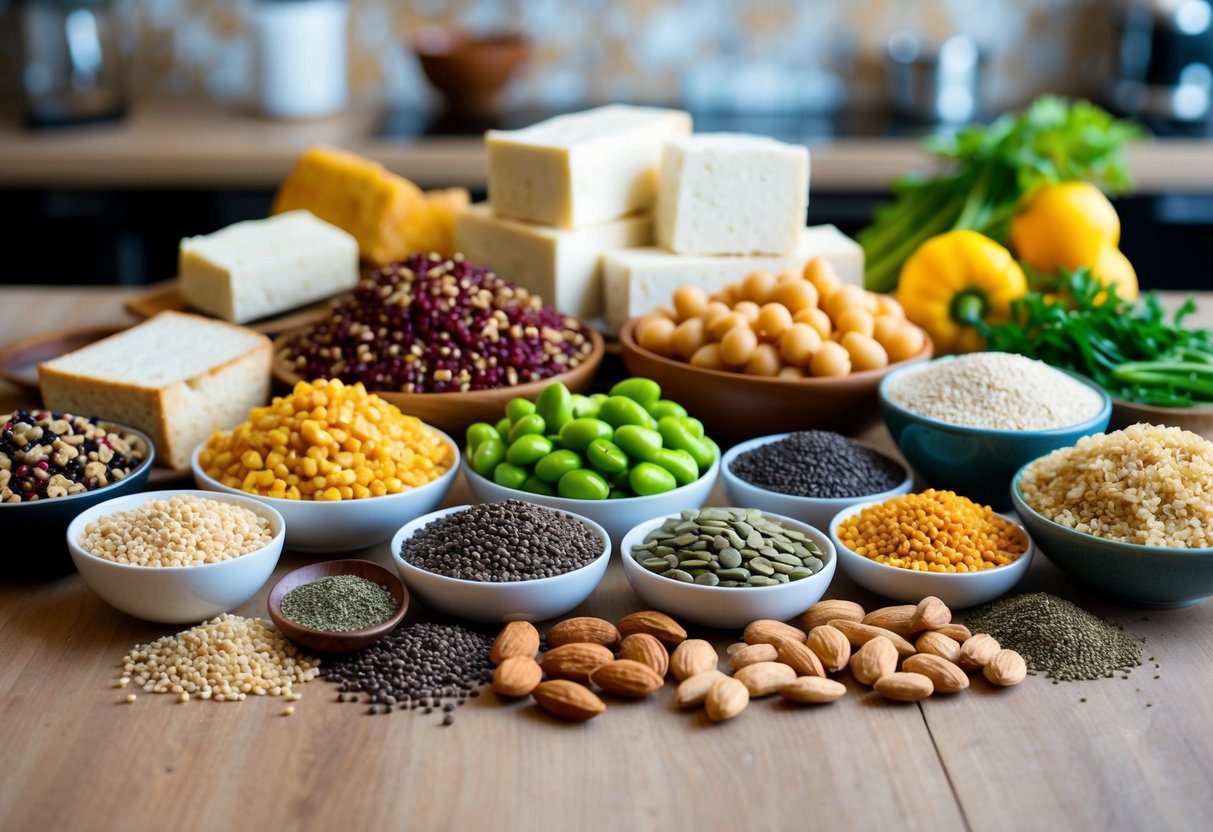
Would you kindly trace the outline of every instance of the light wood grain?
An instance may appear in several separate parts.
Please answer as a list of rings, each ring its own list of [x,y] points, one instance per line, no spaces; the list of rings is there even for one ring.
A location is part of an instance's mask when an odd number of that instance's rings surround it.
[[[303,686],[294,716],[282,717],[282,699],[178,703],[170,697],[142,694],[129,706],[110,685],[127,648],[169,631],[125,616],[104,605],[75,575],[47,584],[0,583],[0,807],[4,829],[152,828],[537,829],[1037,829],[1206,829],[1213,817],[1213,713],[1207,691],[1213,673],[1213,603],[1169,612],[1143,612],[1108,604],[1087,594],[1039,557],[1021,588],[1055,591],[1147,638],[1146,655],[1157,659],[1124,679],[1058,684],[1033,676],[1016,688],[996,691],[979,679],[964,693],[911,705],[888,704],[842,675],[851,693],[833,705],[802,709],[768,700],[754,702],[738,720],[718,726],[674,708],[671,686],[639,704],[610,701],[606,715],[581,726],[558,724],[527,703],[502,704],[487,692],[458,711],[454,726],[440,727],[440,715],[365,716],[366,705],[334,704],[334,688],[322,681]],[[67,325],[122,322],[122,292],[3,288],[0,292],[0,331],[13,338]],[[580,613],[615,618],[640,607],[616,562]],[[878,607],[878,601],[839,575],[829,593]],[[236,612],[264,617],[268,586]],[[28,394],[0,386],[0,409],[28,401]],[[390,566],[386,545],[357,554]],[[740,634],[706,631],[720,651]],[[275,576],[309,561],[288,552]],[[467,487],[459,481],[446,503],[467,501]],[[406,620],[426,617],[416,602]],[[867,438],[889,447],[881,429]]]

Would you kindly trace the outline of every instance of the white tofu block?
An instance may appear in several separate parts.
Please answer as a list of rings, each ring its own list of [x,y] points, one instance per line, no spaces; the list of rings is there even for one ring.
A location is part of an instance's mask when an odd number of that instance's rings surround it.
[[[233,323],[244,323],[311,303],[354,288],[359,280],[359,247],[355,237],[301,209],[263,219],[239,222],[211,234],[182,239],[179,249],[179,273],[182,293],[189,306]]]
[[[528,289],[563,313],[591,321],[603,315],[602,255],[608,251],[646,245],[652,242],[652,221],[648,214],[639,214],[575,230],[566,230],[526,223],[494,216],[488,205],[481,203],[456,214],[455,229],[456,248],[471,262],[491,268],[501,277]]]
[[[607,325],[609,333],[616,334],[628,319],[671,304],[674,290],[685,284],[695,284],[709,294],[740,280],[754,270],[765,270],[775,273],[787,268],[802,269],[809,260],[821,256],[830,261],[843,283],[862,285],[864,260],[862,248],[831,224],[801,229],[795,252],[785,255],[712,256],[675,254],[658,247],[625,249],[607,253],[603,258],[603,272]]]
[[[655,199],[662,142],[668,137],[691,133],[691,116],[685,112],[659,108],[611,105],[574,114],[559,116],[523,129],[508,131],[491,130],[486,133],[488,201],[496,215],[563,228],[579,228],[622,217],[638,210],[650,209]]]
[[[734,134],[699,134],[667,140],[663,147],[656,213],[657,245],[684,254],[785,254],[795,252],[806,217],[809,185],[809,154],[805,146],[787,144],[765,137]]]

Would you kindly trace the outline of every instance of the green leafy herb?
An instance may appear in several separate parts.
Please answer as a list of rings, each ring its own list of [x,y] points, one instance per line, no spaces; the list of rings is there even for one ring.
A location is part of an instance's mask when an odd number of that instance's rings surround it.
[[[1183,320],[1197,309],[1189,298],[1169,320],[1158,298],[1151,292],[1135,304],[1118,297],[1114,287],[1106,287],[1085,268],[1069,274],[1064,269],[1056,279],[1033,276],[1033,290],[1012,304],[1011,321],[998,325],[978,324],[990,350],[1018,353],[1087,376],[1118,398],[1148,405],[1182,407],[1213,401],[1213,331],[1183,327]]]
[[[1142,136],[1141,128],[1130,122],[1118,120],[1096,105],[1081,100],[1071,103],[1053,96],[1041,97],[1022,113],[1005,115],[988,126],[963,129],[953,136],[932,138],[926,148],[946,165],[942,173],[927,178],[909,177],[894,182],[895,201],[877,210],[874,223],[857,236],[866,254],[865,286],[874,291],[887,292],[895,289],[902,264],[926,239],[952,229],[973,229],[1004,243],[1009,225],[1022,197],[1042,184],[1078,180],[1091,181],[1112,194],[1124,192],[1130,185],[1124,147],[1130,141]]]

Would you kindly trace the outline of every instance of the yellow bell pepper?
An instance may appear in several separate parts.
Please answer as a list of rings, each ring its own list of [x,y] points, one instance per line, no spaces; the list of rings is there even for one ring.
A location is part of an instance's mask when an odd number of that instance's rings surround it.
[[[1119,218],[1110,201],[1094,184],[1077,181],[1041,186],[1026,199],[1011,223],[1009,233],[1010,246],[1022,262],[1041,274],[1053,275],[1061,268],[1073,271],[1086,266],[1106,285],[1116,285],[1121,299],[1132,300],[1138,296],[1138,284],[1135,270],[1118,248],[1120,232]]]
[[[909,320],[926,330],[933,340],[937,354],[978,351],[984,348],[986,341],[975,326],[979,321],[997,323],[1009,319],[1011,303],[1026,294],[1028,287],[1024,272],[1007,249],[982,234],[969,230],[954,230],[929,239],[914,252],[903,266],[896,295]]]

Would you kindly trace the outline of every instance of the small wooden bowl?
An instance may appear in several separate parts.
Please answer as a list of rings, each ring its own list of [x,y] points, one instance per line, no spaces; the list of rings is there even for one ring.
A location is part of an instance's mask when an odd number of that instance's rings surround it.
[[[427,79],[445,98],[449,115],[487,117],[499,113],[502,93],[520,66],[526,62],[530,54],[530,44],[524,36],[514,33],[504,33],[479,37],[474,37],[454,29],[430,26],[421,30],[413,40],[412,46]]]
[[[635,319],[626,322],[619,336],[624,365],[631,374],[651,378],[661,385],[664,397],[677,401],[704,423],[707,434],[718,441],[729,444],[763,435],[813,429],[834,431],[848,435],[859,434],[880,417],[878,390],[882,378],[891,370],[907,364],[930,359],[934,345],[928,335],[921,351],[913,357],[881,369],[853,373],[844,377],[790,379],[777,377],[762,377],[694,367],[687,363],[658,355],[639,346],[634,337]]]
[[[360,559],[346,559],[327,561],[308,565],[290,572],[277,581],[269,593],[267,605],[271,620],[286,637],[300,646],[323,653],[347,653],[359,650],[394,630],[403,618],[409,606],[409,594],[396,573],[374,562]],[[281,601],[286,594],[297,587],[322,578],[340,575],[354,575],[385,587],[398,604],[398,610],[387,619],[371,627],[345,632],[328,632],[305,627],[286,618],[281,611]]]
[[[585,330],[591,339],[592,351],[575,369],[539,381],[487,390],[441,393],[407,393],[388,391],[372,391],[404,412],[439,428],[458,439],[470,424],[480,421],[494,423],[503,416],[506,404],[515,397],[534,399],[545,386],[554,382],[563,382],[571,392],[580,392],[588,388],[605,353],[604,338],[596,331],[586,325]],[[274,342],[275,355],[272,370],[275,381],[287,389],[304,379],[278,356],[289,340],[305,328],[301,328],[281,334]]]
[[[1160,407],[1135,403],[1113,397],[1111,418],[1107,430],[1112,431],[1122,429],[1136,423],[1143,422],[1161,426],[1175,426],[1198,434],[1213,441],[1213,405],[1201,405],[1185,408]]]

